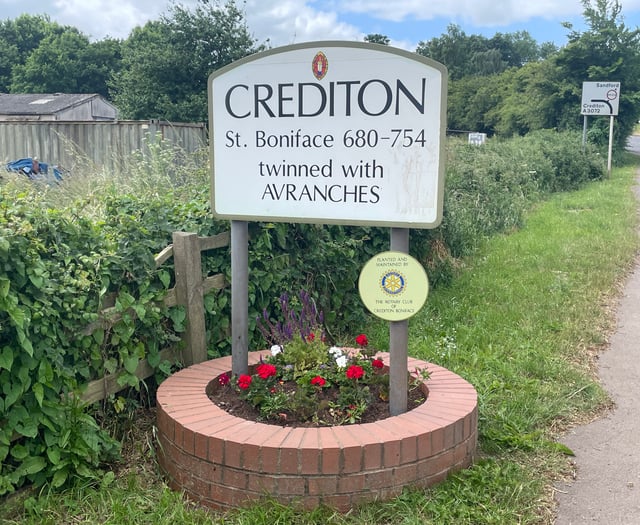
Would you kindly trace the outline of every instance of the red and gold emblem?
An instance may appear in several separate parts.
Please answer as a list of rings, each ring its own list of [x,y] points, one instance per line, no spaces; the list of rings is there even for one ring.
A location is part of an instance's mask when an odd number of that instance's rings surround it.
[[[328,72],[328,60],[325,54],[320,50],[315,56],[312,62],[312,70],[314,75],[317,80],[322,80]]]

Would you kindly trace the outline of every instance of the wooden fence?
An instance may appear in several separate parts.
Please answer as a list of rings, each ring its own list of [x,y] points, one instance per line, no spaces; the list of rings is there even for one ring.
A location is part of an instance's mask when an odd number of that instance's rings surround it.
[[[58,165],[72,172],[81,168],[76,164],[82,159],[86,159],[97,166],[112,168],[135,151],[145,151],[146,142],[160,139],[171,143],[189,153],[196,151],[207,145],[208,141],[207,131],[203,123],[172,123],[154,120],[144,121],[91,121],[87,122],[67,121],[17,121],[0,122],[0,165],[17,159],[36,156],[42,161],[52,165]]]
[[[170,348],[160,351],[161,359],[176,362],[182,362],[187,366],[207,360],[204,300],[204,295],[212,290],[219,290],[227,286],[224,275],[218,274],[202,279],[201,252],[227,246],[230,242],[230,233],[226,232],[210,237],[200,237],[194,233],[174,232],[173,237],[173,244],[168,246],[155,257],[156,267],[160,267],[164,262],[173,256],[175,272],[175,285],[163,300],[166,306],[181,305],[185,307],[187,319],[186,330],[179,345],[182,349]],[[90,382],[82,396],[82,400],[87,403],[99,401],[126,388],[118,384],[118,377],[123,373],[120,371]],[[101,311],[100,319],[85,329],[85,333],[89,333],[98,326],[108,326],[120,319],[113,306]],[[153,375],[154,370],[145,359],[139,362],[135,375],[142,380]]]

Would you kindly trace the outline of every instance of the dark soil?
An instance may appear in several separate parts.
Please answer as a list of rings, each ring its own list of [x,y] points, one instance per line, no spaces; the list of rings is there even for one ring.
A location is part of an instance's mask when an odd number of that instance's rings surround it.
[[[207,390],[209,398],[218,406],[234,416],[252,421],[260,422],[288,427],[309,427],[332,426],[351,423],[344,421],[346,416],[331,409],[330,402],[336,401],[338,392],[336,388],[325,388],[320,391],[313,405],[306,414],[296,414],[288,410],[282,410],[274,420],[264,420],[260,415],[259,410],[249,403],[239,397],[237,393],[231,385],[221,386],[214,379]],[[370,385],[373,400],[367,409],[355,423],[360,424],[374,422],[390,417],[388,397],[381,389],[379,385]],[[407,411],[415,408],[425,402],[427,398],[427,389],[423,386],[409,385]],[[285,385],[292,393],[297,387],[294,381]]]

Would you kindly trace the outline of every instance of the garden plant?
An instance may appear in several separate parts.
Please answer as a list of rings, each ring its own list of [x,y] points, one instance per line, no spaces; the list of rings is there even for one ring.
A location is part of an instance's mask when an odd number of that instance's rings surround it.
[[[510,141],[491,141],[482,149],[453,141],[449,142],[444,222],[437,230],[412,232],[411,251],[426,267],[434,288],[424,312],[412,322],[411,353],[442,365],[470,380],[479,392],[481,449],[488,458],[430,493],[428,506],[419,494],[409,493],[391,505],[412,507],[435,517],[437,501],[465,492],[469,505],[457,509],[472,515],[471,503],[481,497],[472,490],[480,482],[496,501],[512,499],[514,505],[498,506],[496,513],[520,512],[527,506],[534,515],[544,506],[511,491],[514,486],[525,486],[533,494],[541,494],[540,476],[533,474],[538,457],[552,471],[559,462],[548,428],[604,401],[595,383],[584,376],[573,347],[597,344],[601,327],[593,323],[603,296],[628,264],[633,253],[633,200],[628,196],[631,168],[605,181],[602,157],[588,148],[583,154],[578,135],[543,132]],[[171,265],[156,270],[151,260],[169,241],[173,230],[190,230],[206,235],[225,230],[226,225],[209,218],[205,169],[182,178],[157,172],[155,182],[96,173],[80,177],[59,188],[40,187],[4,176],[0,189],[0,383],[3,389],[0,410],[0,489],[5,495],[27,487],[92,491],[90,482],[106,488],[112,483],[115,498],[120,486],[114,475],[119,443],[133,428],[131,416],[151,404],[154,379],[143,384],[130,372],[142,357],[155,364],[159,382],[175,364],[154,361],[160,346],[178,340],[185,319],[178,308],[162,309],[157,302],[172,284]],[[385,350],[385,328],[368,320],[353,289],[360,263],[388,246],[387,233],[382,229],[263,223],[252,226],[250,307],[253,319],[276,306],[280,293],[307,289],[343,341],[366,330],[371,345]],[[206,297],[210,357],[229,353],[227,290]],[[98,405],[84,406],[79,401],[85,383],[117,368],[124,371],[122,383],[130,388]],[[107,331],[98,322],[103,299],[112,296],[121,319]],[[204,271],[229,272],[224,253],[211,253],[203,258]],[[520,314],[515,301],[521,294],[554,300],[540,312],[531,304]],[[565,267],[570,262],[590,263],[584,253],[619,253],[584,267]],[[35,516],[47,506],[45,494],[28,502],[25,513]],[[523,276],[538,268],[545,268],[544,286]],[[253,325],[252,348],[264,345]],[[129,484],[145,493],[143,477]],[[565,379],[562,389],[554,385],[561,370]],[[575,244],[578,255],[567,260],[567,251]],[[557,235],[562,235],[562,249],[552,248]],[[565,320],[567,310],[585,322]],[[385,515],[391,506],[368,509]],[[514,296],[513,284],[518,282],[522,292]],[[548,195],[568,189],[580,191],[566,194]],[[271,508],[267,514],[287,511]],[[543,230],[544,236],[527,237]],[[559,347],[568,357],[555,353]]]

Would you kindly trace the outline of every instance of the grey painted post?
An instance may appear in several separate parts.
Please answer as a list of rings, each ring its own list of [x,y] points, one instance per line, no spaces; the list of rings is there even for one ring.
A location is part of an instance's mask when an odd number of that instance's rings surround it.
[[[231,220],[231,280],[232,310],[231,314],[232,336],[232,374],[237,375],[248,373],[248,223],[245,221]]]
[[[609,136],[608,149],[607,172],[607,177],[611,179],[612,161],[613,135],[614,127],[614,117],[612,114],[610,117]]]
[[[408,320],[401,321],[390,321],[390,383],[389,406],[391,416],[404,413],[407,409],[408,372],[407,368],[408,358]],[[401,228],[391,228],[390,237],[390,249],[393,251],[408,253],[409,249],[409,229]]]
[[[173,237],[177,303],[185,307],[187,318],[186,332],[184,337],[185,345],[183,352],[183,361],[186,366],[202,362],[207,359],[205,316],[203,296],[201,258],[199,239],[196,233],[174,232]]]

